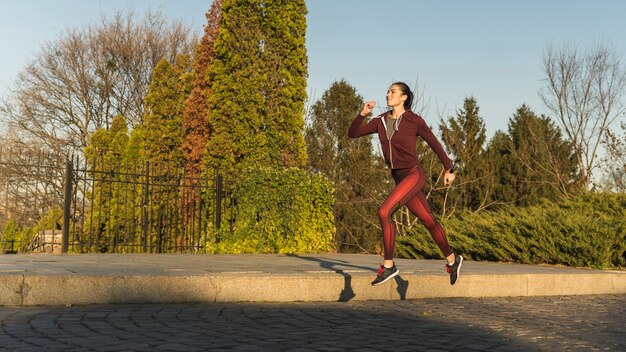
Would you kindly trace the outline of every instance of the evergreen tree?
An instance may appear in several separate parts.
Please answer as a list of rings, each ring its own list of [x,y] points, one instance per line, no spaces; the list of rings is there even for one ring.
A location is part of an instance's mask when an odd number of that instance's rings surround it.
[[[534,204],[544,198],[554,200],[561,195],[567,196],[573,191],[572,186],[576,181],[576,172],[577,168],[573,145],[563,139],[561,132],[550,119],[544,116],[539,117],[524,104],[517,111],[509,121],[509,135],[511,139],[510,145],[512,156],[509,161],[512,165],[511,169],[515,177],[511,185],[516,190],[516,203],[521,205]]]
[[[450,151],[456,167],[459,171],[457,183],[454,189],[457,190],[456,199],[460,207],[464,209],[478,210],[488,205],[488,196],[491,191],[486,179],[489,172],[483,158],[484,151],[483,147],[486,140],[486,133],[484,121],[479,115],[479,107],[473,96],[464,100],[463,108],[458,111],[456,116],[449,118],[447,124],[442,119],[440,126],[443,141],[449,151]]]
[[[181,190],[183,199],[182,214],[185,227],[197,228],[199,222],[208,223],[207,219],[200,219],[198,212],[202,210],[200,206],[201,198],[201,187],[199,187],[203,160],[209,135],[209,129],[207,117],[208,111],[208,99],[211,94],[211,84],[208,73],[214,59],[214,44],[219,32],[221,24],[221,14],[222,0],[214,0],[209,11],[205,15],[207,22],[204,28],[204,34],[196,50],[192,73],[193,77],[192,89],[187,100],[183,116],[183,142],[181,149],[184,158],[186,179],[185,183],[181,185]]]
[[[185,101],[189,94],[190,83],[187,68],[189,64],[188,57],[181,56],[177,58],[177,62],[174,66],[167,59],[162,59],[153,70],[152,80],[145,98],[145,109],[147,113],[142,124],[139,128],[142,132],[144,158],[152,163],[175,169],[182,167],[183,156],[180,148],[183,142],[182,124]]]
[[[112,121],[110,129],[101,128],[97,130],[90,136],[89,143],[85,150],[86,161],[93,178],[93,189],[86,197],[90,199],[91,207],[91,212],[87,215],[83,231],[92,237],[82,237],[83,242],[78,245],[88,251],[108,252],[116,235],[126,222],[128,200],[124,191],[120,185],[120,172],[123,156],[129,140],[127,120],[121,115],[117,115]]]
[[[518,173],[521,165],[514,156],[514,148],[513,143],[510,137],[507,133],[501,131],[497,131],[487,145],[485,153],[485,160],[488,165],[488,169],[494,171],[489,174],[488,181],[492,186],[491,198],[493,203],[500,204],[516,204],[519,194],[516,188]]]
[[[214,59],[214,44],[220,28],[222,0],[214,0],[209,11],[206,13],[207,23],[204,28],[204,34],[197,48],[193,65],[193,87],[187,100],[183,118],[183,128],[184,140],[181,148],[185,161],[185,168],[187,175],[194,178],[199,176],[206,145],[209,135],[207,116],[208,110],[208,98],[211,94],[210,87],[211,83],[208,76],[208,70]]]
[[[303,113],[307,75],[305,42],[306,18],[306,8],[304,0],[278,0],[269,2],[258,0],[224,0],[222,6],[222,19],[214,50],[215,58],[209,70],[209,79],[211,83],[211,94],[208,99],[208,118],[210,138],[207,144],[207,164],[226,170],[231,170],[262,166],[284,167],[303,166],[306,161],[306,152],[302,134],[304,126]]]
[[[349,83],[343,80],[334,83],[312,107],[305,135],[309,166],[313,172],[321,173],[335,183],[335,223],[337,228],[336,239],[337,248],[341,251],[348,252],[360,251],[375,252],[380,240],[379,222],[376,216],[376,210],[387,189],[388,175],[380,157],[373,153],[371,138],[365,137],[350,140],[347,136],[347,130],[352,120],[363,104],[363,99]]]
[[[268,77],[262,84],[262,90],[265,101],[264,110],[268,131],[268,139],[272,164],[277,162],[284,167],[300,167],[306,164],[306,149],[303,136],[304,124],[304,103],[306,99],[307,57],[305,42],[307,8],[304,0],[276,0],[270,1],[260,0],[262,11],[261,22],[263,33],[261,41],[263,57],[262,61],[264,65],[263,70]]]
[[[181,212],[181,190],[167,185],[180,184],[182,171],[184,164],[183,153],[181,149],[183,141],[183,115],[185,104],[191,89],[193,75],[189,72],[190,68],[190,61],[188,56],[179,56],[174,64],[164,59],[154,68],[152,79],[145,100],[145,109],[147,113],[142,124],[134,133],[140,134],[141,159],[149,162],[148,171],[151,177],[147,182],[151,182],[149,204],[145,205],[151,214],[147,216],[155,230],[151,232],[149,241],[155,251],[171,250],[174,246],[181,250],[185,250],[187,246],[191,245],[183,235],[183,229],[179,227]],[[162,227],[169,230],[165,236],[161,231]]]

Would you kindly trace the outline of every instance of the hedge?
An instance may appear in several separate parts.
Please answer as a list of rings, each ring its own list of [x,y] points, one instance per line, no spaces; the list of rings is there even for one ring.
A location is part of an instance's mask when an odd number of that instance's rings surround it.
[[[527,207],[509,207],[494,211],[485,211],[477,213],[464,213],[446,220],[443,224],[453,250],[470,259],[531,264],[557,264],[578,267],[609,268],[626,266],[626,194],[598,194],[591,193],[557,203],[546,201],[538,205]],[[424,228],[419,225],[415,231],[397,239],[397,256],[408,258],[442,258],[442,255]]]
[[[216,239],[206,252],[213,253],[314,253],[334,251],[334,238],[335,232],[333,210],[334,204],[333,183],[320,175],[312,175],[300,168],[282,169],[259,168],[237,175],[231,198],[234,211],[226,214]]]

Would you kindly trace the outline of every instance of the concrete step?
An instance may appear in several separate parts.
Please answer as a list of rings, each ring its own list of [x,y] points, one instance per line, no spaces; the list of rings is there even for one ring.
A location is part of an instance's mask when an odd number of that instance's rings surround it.
[[[465,261],[459,281],[453,286],[449,284],[449,275],[444,271],[444,260],[395,260],[401,274],[389,282],[373,288],[370,284],[381,260],[380,256],[345,254],[294,255],[249,255],[153,254],[32,254],[28,255],[0,255],[0,305],[9,306],[96,304],[119,303],[220,302],[260,302],[379,300],[460,297],[535,296],[598,294],[626,294],[626,270],[599,270],[501,263]]]

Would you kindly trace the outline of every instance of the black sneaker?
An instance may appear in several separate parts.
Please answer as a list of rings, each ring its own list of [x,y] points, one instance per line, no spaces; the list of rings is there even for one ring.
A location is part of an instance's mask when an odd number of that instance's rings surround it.
[[[455,255],[455,261],[452,265],[446,264],[445,267],[446,271],[450,274],[450,284],[453,286],[458,279],[460,275],[460,270],[462,265],[463,259],[464,258],[460,255]]]
[[[389,268],[384,267],[382,264],[378,270],[376,279],[370,283],[372,286],[376,286],[381,284],[389,280],[399,274],[399,270],[397,268],[394,263],[393,267]]]

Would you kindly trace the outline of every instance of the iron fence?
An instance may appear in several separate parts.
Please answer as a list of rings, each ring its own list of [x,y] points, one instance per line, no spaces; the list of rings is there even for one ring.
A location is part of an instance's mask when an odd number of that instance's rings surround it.
[[[149,161],[104,159],[89,163],[76,157],[69,160],[41,153],[25,158],[22,152],[0,152],[0,167],[4,168],[0,176],[0,192],[4,200],[0,202],[0,241],[5,252],[15,251],[30,252],[117,252],[150,253],[202,252],[210,245],[219,241],[222,214],[230,210],[229,185],[216,170],[195,175],[186,174],[183,167],[174,167]]]

